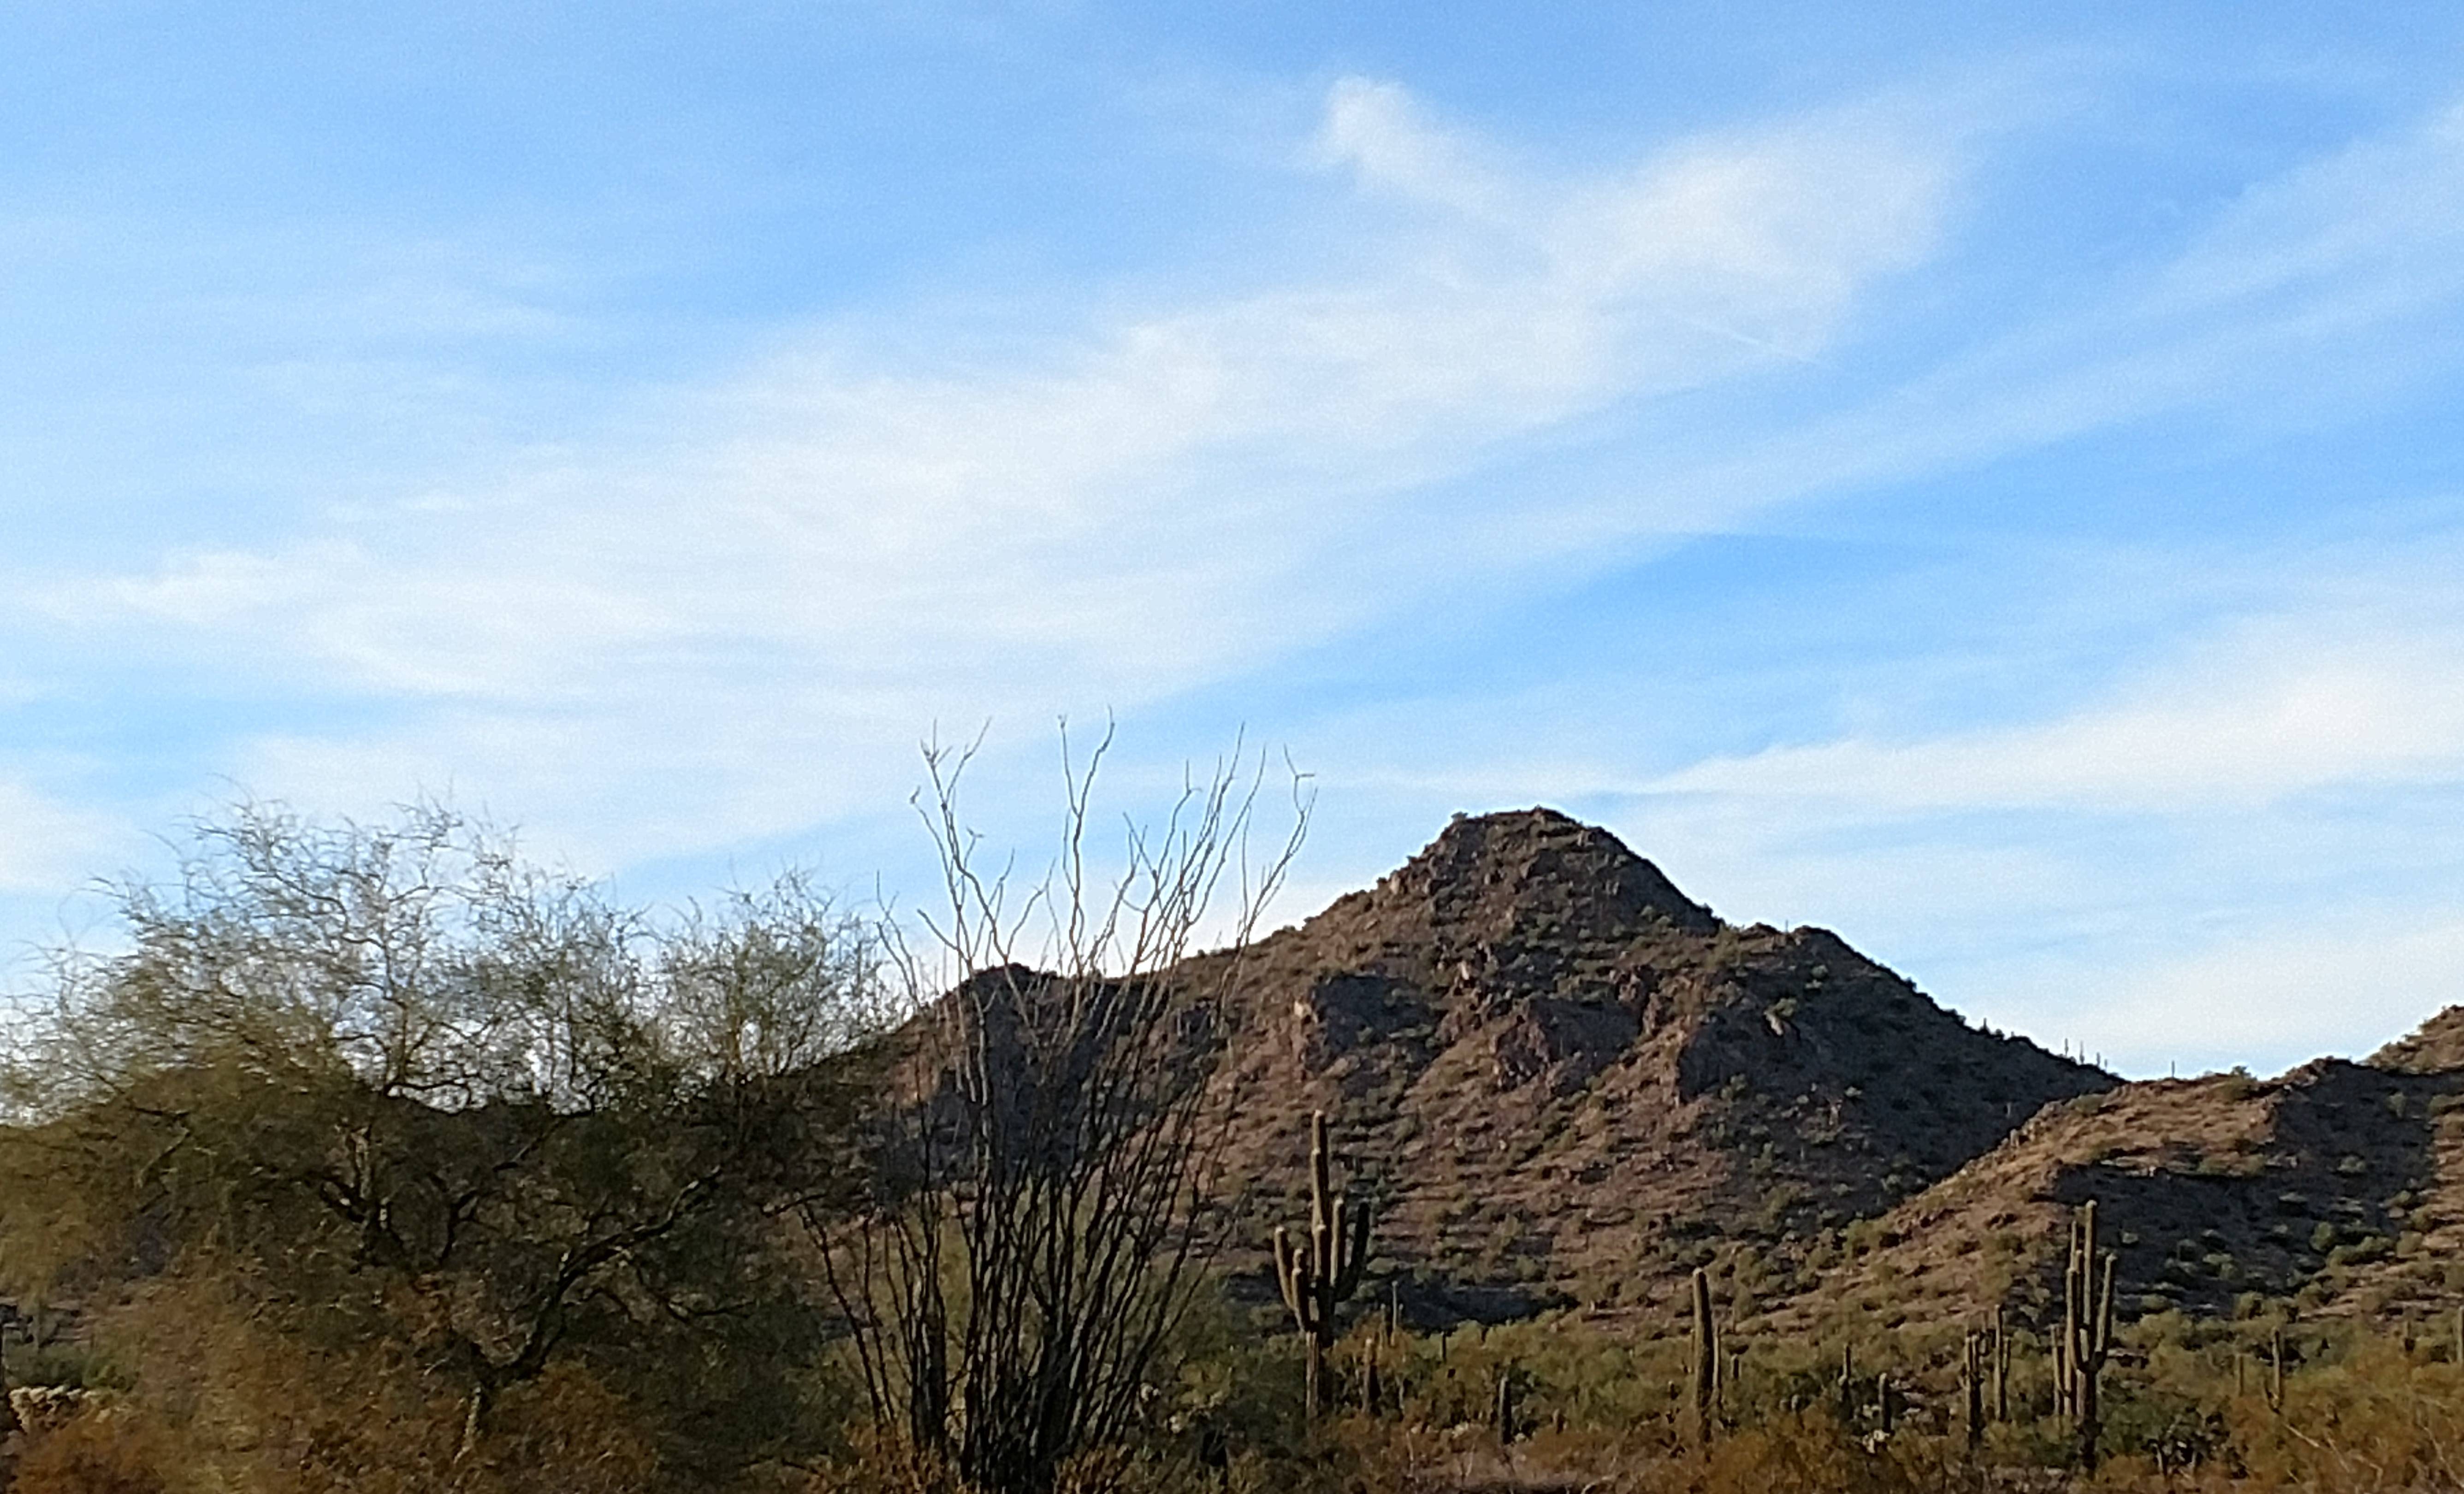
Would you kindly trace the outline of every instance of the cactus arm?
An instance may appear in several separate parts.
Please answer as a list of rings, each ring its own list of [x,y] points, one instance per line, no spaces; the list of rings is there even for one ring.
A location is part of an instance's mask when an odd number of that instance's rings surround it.
[[[1278,1227],[1274,1236],[1277,1279],[1285,1304],[1304,1331],[1311,1330],[1315,1305],[1309,1278],[1309,1267],[1306,1257],[1293,1247],[1288,1229]]]
[[[1358,1288],[1369,1254],[1370,1214],[1365,1201],[1349,1204],[1349,1213],[1342,1218],[1340,1227],[1347,1226],[1340,1252],[1341,1257],[1334,1279],[1334,1295],[1338,1300],[1347,1299]]]
[[[2095,1359],[2101,1366],[2110,1346],[2113,1332],[2115,1279],[2117,1257],[2110,1251],[2103,1256],[2103,1267],[2098,1300],[2094,1347]]]
[[[1345,1194],[1335,1193],[1327,1206],[1313,1218],[1312,1236],[1316,1250],[1315,1264],[1321,1281],[1331,1283],[1338,1279],[1343,1246],[1343,1228],[1347,1198]]]
[[[1323,1219],[1332,1193],[1326,1115],[1322,1110],[1312,1112],[1311,1129],[1311,1197],[1313,1216]]]

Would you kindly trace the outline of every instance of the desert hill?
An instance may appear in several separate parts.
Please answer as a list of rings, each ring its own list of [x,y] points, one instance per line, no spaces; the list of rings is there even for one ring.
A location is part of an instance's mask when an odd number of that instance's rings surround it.
[[[2094,1197],[2118,1257],[2118,1307],[2125,1316],[2177,1309],[2199,1316],[2247,1315],[2273,1302],[2303,1315],[2420,1326],[2455,1307],[2464,1280],[2464,1069],[2454,1066],[2464,1009],[2452,1009],[2365,1064],[2320,1059],[2269,1082],[2239,1073],[2133,1084],[2049,1108],[1991,1152],[1858,1233],[1848,1258],[1767,1318],[1769,1331],[1812,1331],[1857,1313],[1880,1313],[1885,1328],[1968,1318],[2000,1302],[2031,1317],[2051,1307],[2071,1208]]]
[[[1728,925],[1605,831],[1540,808],[1461,819],[1397,871],[1251,948],[1236,989],[1240,1032],[1225,1093],[1233,1129],[1227,1166],[1259,1220],[1299,1217],[1307,1115],[1330,1110],[1348,1170],[1379,1203],[1379,1262],[1410,1310],[1425,1318],[1513,1316],[1551,1303],[1615,1307],[1661,1298],[1699,1261],[1752,1261],[1735,1275],[1745,1290],[1790,1291],[1809,1250],[1845,1226],[1898,1206],[1988,1153],[2048,1104],[2112,1090],[2112,1075],[1971,1025],[1825,930]]]
[[[2432,1073],[2464,1068],[2464,1006],[2451,1007],[2431,1018],[2410,1035],[2386,1045],[2368,1060],[2372,1067],[2413,1073]]]

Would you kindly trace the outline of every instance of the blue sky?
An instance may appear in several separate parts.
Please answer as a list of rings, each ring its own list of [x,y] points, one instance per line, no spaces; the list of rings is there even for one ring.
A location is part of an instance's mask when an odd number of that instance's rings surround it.
[[[665,899],[799,863],[913,904],[927,884],[916,743],[988,730],[970,802],[994,839],[1034,845],[1058,799],[1053,720],[1118,722],[1111,788],[1133,812],[1243,732],[1312,774],[1319,817],[1286,917],[1398,863],[1456,812],[1548,802],[1609,825],[1729,918],[1831,926],[1961,1011],[2145,1074],[2367,1051],[2464,993],[2464,11],[2439,5],[1760,5],[440,4],[395,8],[24,0],[0,14],[0,938],[17,953],[97,924],[88,878],[163,864],[157,835],[240,791],[344,815],[435,792],[521,825],[533,850]]]

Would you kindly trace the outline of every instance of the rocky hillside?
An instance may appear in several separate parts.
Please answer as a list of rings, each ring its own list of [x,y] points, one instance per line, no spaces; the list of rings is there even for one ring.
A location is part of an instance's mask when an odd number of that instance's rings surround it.
[[[2305,1315],[2421,1324],[2455,1308],[2464,1281],[2464,1010],[2453,1009],[2364,1065],[2321,1059],[2269,1082],[2239,1074],[2140,1083],[2050,1108],[1987,1154],[1844,1240],[1846,1257],[1805,1291],[1770,1312],[1769,1330],[1812,1332],[1850,1314],[1880,1314],[1885,1327],[1970,1316],[2000,1302],[2030,1317],[2049,1304],[2071,1207],[2094,1197],[2118,1257],[2118,1307],[2124,1315],[2177,1309],[2199,1315],[2231,1315],[2280,1298]]]
[[[2113,1089],[2111,1075],[1969,1024],[1827,931],[1727,924],[1607,832],[1540,809],[1458,819],[1425,850],[1377,884],[1251,949],[1237,989],[1243,1031],[1224,1097],[1231,1110],[1230,1181],[1252,1190],[1249,1218],[1299,1217],[1308,1112],[1329,1110],[1352,1175],[1380,1203],[1379,1256],[1409,1308],[1424,1318],[1509,1316],[1552,1303],[1628,1308],[1663,1295],[1701,1259],[1755,1261],[1748,1289],[1790,1290],[1810,1250],[1846,1226],[1901,1205],[1985,1155],[2047,1105]]]

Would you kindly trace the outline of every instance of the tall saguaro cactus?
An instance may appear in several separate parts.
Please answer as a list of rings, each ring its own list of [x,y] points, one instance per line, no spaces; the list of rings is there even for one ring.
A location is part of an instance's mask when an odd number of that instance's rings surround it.
[[[1333,1192],[1325,1111],[1313,1112],[1311,1126],[1311,1215],[1307,1241],[1295,1243],[1287,1227],[1277,1227],[1274,1237],[1277,1275],[1284,1301],[1307,1341],[1308,1399],[1312,1416],[1331,1410],[1331,1390],[1326,1375],[1326,1356],[1335,1338],[1336,1308],[1357,1289],[1369,1252],[1370,1219],[1366,1204]]]
[[[1964,1335],[1960,1380],[1964,1408],[1963,1423],[1967,1449],[1972,1454],[1982,1445],[1987,1403],[1986,1386],[1990,1372],[1991,1347],[1990,1334],[1972,1329]]]
[[[2065,1268],[2063,1320],[2055,1346],[2057,1409],[2071,1418],[2077,1431],[2080,1464],[2093,1471],[2101,1423],[2099,1380],[2111,1347],[2116,1257],[2110,1252],[2097,1252],[2097,1203],[2090,1198],[2073,1220],[2069,1259]]]
[[[1717,1328],[1713,1315],[1711,1291],[1706,1271],[1697,1267],[1691,1277],[1691,1295],[1693,1314],[1693,1363],[1691,1390],[1695,1438],[1707,1443],[1715,1422],[1719,1385],[1720,1353]]]
[[[1993,1312],[1991,1333],[1991,1369],[1993,1380],[1992,1398],[1992,1417],[2003,1422],[2012,1419],[2009,1398],[2009,1377],[2012,1349],[2007,1329],[2005,1309],[1998,1304]]]

